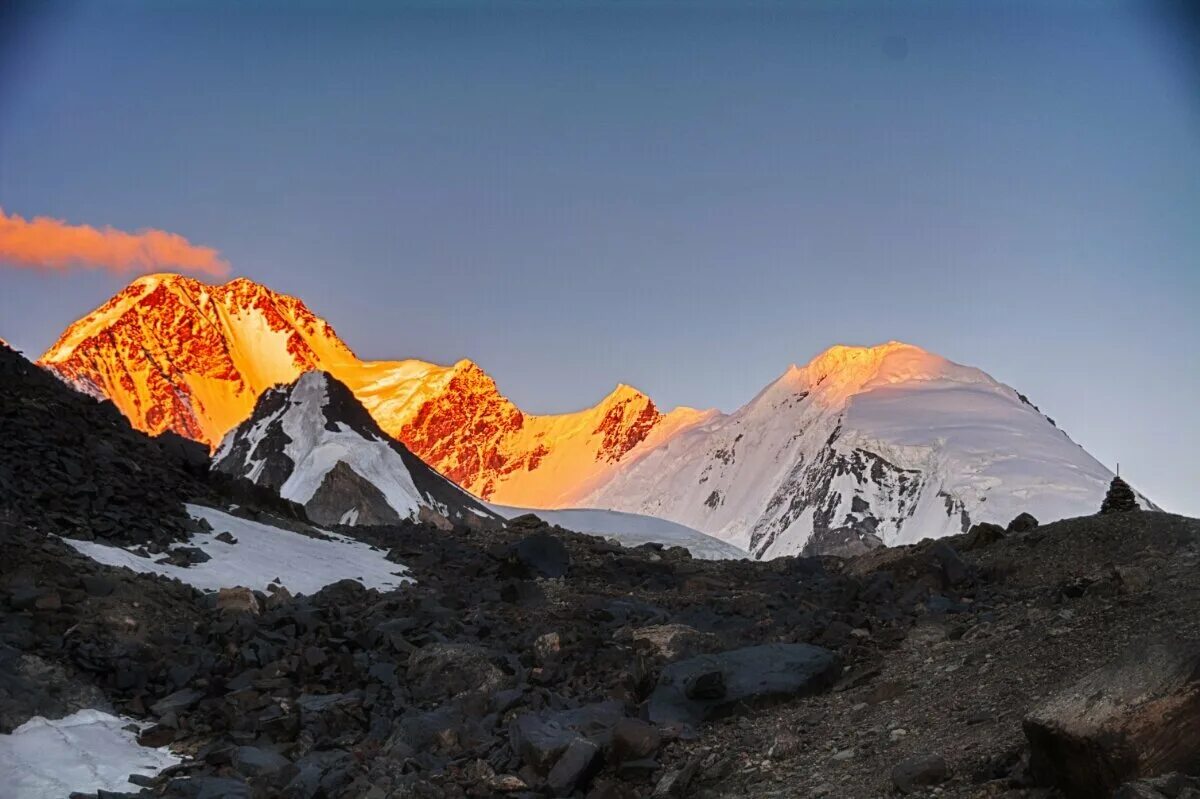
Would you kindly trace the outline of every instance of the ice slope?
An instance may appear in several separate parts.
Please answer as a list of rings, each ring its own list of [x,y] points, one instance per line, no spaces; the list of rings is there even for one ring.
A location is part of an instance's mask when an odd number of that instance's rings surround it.
[[[1096,513],[1113,474],[1008,387],[994,382],[960,383],[944,380],[929,380],[876,388],[851,399],[845,415],[846,433],[839,442],[845,447],[869,450],[903,468],[923,471],[940,494],[954,497],[972,520],[1005,523],[1023,511],[1047,521]],[[913,543],[921,538],[961,532],[961,526],[949,518],[940,530],[934,522],[940,517],[935,508],[925,514],[926,525],[909,525],[888,543]]]
[[[794,366],[741,409],[680,434],[647,453],[580,503],[666,518],[743,547],[759,558],[798,553],[847,531],[861,538],[896,544],[960,532],[978,520],[1005,523],[1022,510],[1047,520],[1096,512],[1111,474],[1017,393],[977,369],[956,364],[912,345],[892,342],[874,347],[833,347],[803,367]]]
[[[78,711],[62,719],[32,718],[7,735],[0,735],[0,794],[7,799],[61,799],[75,792],[93,794],[101,790],[119,792],[134,790],[127,778],[133,773],[151,776],[182,761],[166,748],[141,747],[136,740],[136,733],[126,730],[127,726],[144,726],[134,720],[91,709]]]
[[[580,508],[545,510],[489,504],[492,510],[509,519],[531,512],[548,523],[577,532],[606,537],[626,546],[636,546],[647,543],[658,543],[667,546],[683,546],[694,556],[702,559],[739,559],[748,557],[746,552],[728,543],[673,522],[648,516],[607,510]]]
[[[207,592],[236,585],[263,591],[272,583],[282,584],[293,593],[313,594],[325,586],[343,579],[357,580],[370,589],[389,590],[411,581],[404,566],[386,560],[385,553],[364,543],[331,532],[321,531],[324,538],[316,538],[238,517],[215,509],[189,504],[188,510],[194,518],[206,520],[213,527],[213,533],[196,533],[185,545],[201,548],[212,559],[184,568],[141,557],[129,550],[95,542],[63,539],[86,556],[106,565],[127,567],[134,571],[172,577]],[[215,538],[220,532],[230,532],[238,543],[228,544]]]

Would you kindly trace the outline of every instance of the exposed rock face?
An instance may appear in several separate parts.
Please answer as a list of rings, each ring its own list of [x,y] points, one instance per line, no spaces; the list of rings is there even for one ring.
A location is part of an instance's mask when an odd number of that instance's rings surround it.
[[[1032,773],[1041,782],[1059,787],[1069,797],[1107,796],[1128,779],[1174,771],[1200,768],[1200,646],[1175,643],[1155,645],[1130,652],[1124,660],[1091,672],[1041,706],[1026,719],[1024,728],[1030,744]]]
[[[385,495],[369,481],[361,476],[343,461],[339,461],[324,477],[319,487],[305,506],[308,517],[317,524],[332,525],[346,523],[348,512],[354,512],[354,525],[383,525],[400,523],[400,515],[388,504]]]

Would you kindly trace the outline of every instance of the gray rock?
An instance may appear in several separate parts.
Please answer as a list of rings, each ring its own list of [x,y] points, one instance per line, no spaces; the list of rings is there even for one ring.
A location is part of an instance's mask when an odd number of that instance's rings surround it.
[[[271,750],[252,746],[241,746],[234,751],[232,761],[234,768],[240,773],[251,778],[268,777],[277,774],[290,765],[290,761],[285,757]]]
[[[1170,773],[1157,777],[1138,780],[1124,784],[1113,794],[1113,799],[1194,799],[1200,796],[1200,779],[1179,773]]]
[[[712,634],[699,632],[692,627],[681,624],[665,624],[648,626],[632,631],[631,636],[635,646],[645,649],[669,662],[691,657],[715,651],[719,648],[719,639]]]
[[[190,708],[202,699],[204,695],[202,691],[185,689],[173,693],[163,698],[151,706],[151,711],[158,716],[162,716]]]
[[[1007,532],[1020,533],[1028,532],[1039,527],[1039,522],[1036,517],[1026,512],[1022,512],[1011,520],[1007,527]]]
[[[413,652],[408,659],[407,676],[410,690],[416,699],[429,700],[454,697],[468,692],[488,693],[507,687],[508,677],[491,662],[490,653],[481,647],[468,644],[456,644],[434,643],[425,646]]]
[[[199,777],[191,780],[191,788],[196,791],[194,799],[251,799],[252,794],[249,785],[239,780],[219,777]]]
[[[614,725],[612,732],[612,758],[618,762],[644,759],[652,756],[658,749],[661,743],[661,735],[655,727],[637,719],[623,718]]]
[[[913,793],[925,787],[939,784],[948,778],[949,772],[946,762],[942,757],[934,754],[921,754],[907,759],[896,765],[892,770],[891,777],[894,784],[902,793],[907,794]]]
[[[736,706],[760,704],[790,697],[811,695],[830,688],[842,670],[840,658],[830,650],[806,644],[767,644],[679,661],[665,668],[649,701],[648,713],[650,721],[656,724],[693,724],[725,714]]]
[[[585,738],[603,749],[611,744],[613,727],[624,717],[622,704],[613,700],[573,709],[522,714],[514,719],[510,726],[510,739],[513,749],[522,760],[544,773],[570,745],[575,739]]]
[[[515,558],[531,575],[549,578],[559,578],[566,574],[570,561],[569,554],[561,541],[553,535],[543,532],[539,532],[524,538],[515,545],[513,552]]]
[[[578,786],[586,783],[600,763],[600,749],[595,743],[583,738],[575,738],[565,750],[547,776],[547,785],[556,797],[570,796]]]

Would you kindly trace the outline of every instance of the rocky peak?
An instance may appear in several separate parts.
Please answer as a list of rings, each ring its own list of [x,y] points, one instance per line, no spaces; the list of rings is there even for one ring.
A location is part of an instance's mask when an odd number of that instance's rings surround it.
[[[327,372],[310,370],[289,385],[276,387],[262,394],[251,416],[226,436],[214,457],[214,468],[277,491],[282,498],[302,504],[311,519],[322,524],[391,524],[404,519],[419,520],[441,519],[445,524],[476,524],[496,517],[479,502],[428,466],[401,443],[386,435],[345,384]]]
[[[595,457],[597,461],[615,463],[634,447],[643,441],[663,417],[651,399],[631,386],[620,384],[596,407],[604,412],[594,432],[603,436]]]

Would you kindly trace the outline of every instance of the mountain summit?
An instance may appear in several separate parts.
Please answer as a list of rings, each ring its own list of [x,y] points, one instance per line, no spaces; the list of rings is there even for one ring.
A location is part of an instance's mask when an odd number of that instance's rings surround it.
[[[212,445],[248,415],[259,395],[275,384],[290,382],[306,370],[334,368],[357,359],[325,321],[318,318],[299,299],[279,294],[242,277],[221,285],[208,285],[194,279],[172,274],[157,274],[140,277],[100,307],[69,326],[38,362],[83,392],[112,400],[137,428],[156,435],[167,430]]]
[[[1112,475],[1020,394],[977,369],[958,364],[912,345],[894,341],[871,347],[833,346],[802,367],[793,366],[738,411],[678,436],[649,453],[584,499],[586,504],[662,516],[729,541],[761,557],[905,543],[964,532],[976,521],[1005,523],[1024,510],[1046,520],[1092,513]]]
[[[427,466],[401,443],[384,434],[346,387],[326,372],[307,372],[290,385],[270,389],[261,396],[252,415],[225,437],[213,458],[213,468],[270,488],[284,498],[303,505],[310,519],[319,524],[393,524],[405,519],[432,522],[440,526],[476,526],[485,522],[502,523],[500,518],[464,491]]]
[[[216,287],[170,274],[140,278],[100,308],[71,326],[41,360],[42,365],[92,395],[111,398],[138,428],[155,433],[169,429],[212,445],[251,413],[257,398],[272,385],[290,383],[307,371],[324,371],[360,402],[382,433],[396,438],[430,467],[484,500],[525,508],[604,508],[658,516],[727,540],[759,557],[802,552],[844,551],[960,532],[979,521],[1004,523],[1025,510],[1045,521],[1090,513],[1099,505],[1112,475],[1021,395],[984,373],[903,342],[832,347],[802,366],[793,366],[742,408],[730,414],[681,408],[665,412],[637,389],[622,384],[592,408],[559,415],[528,415],[502,394],[492,377],[469,359],[447,367],[418,360],[362,361],[304,303],[243,278]]]

